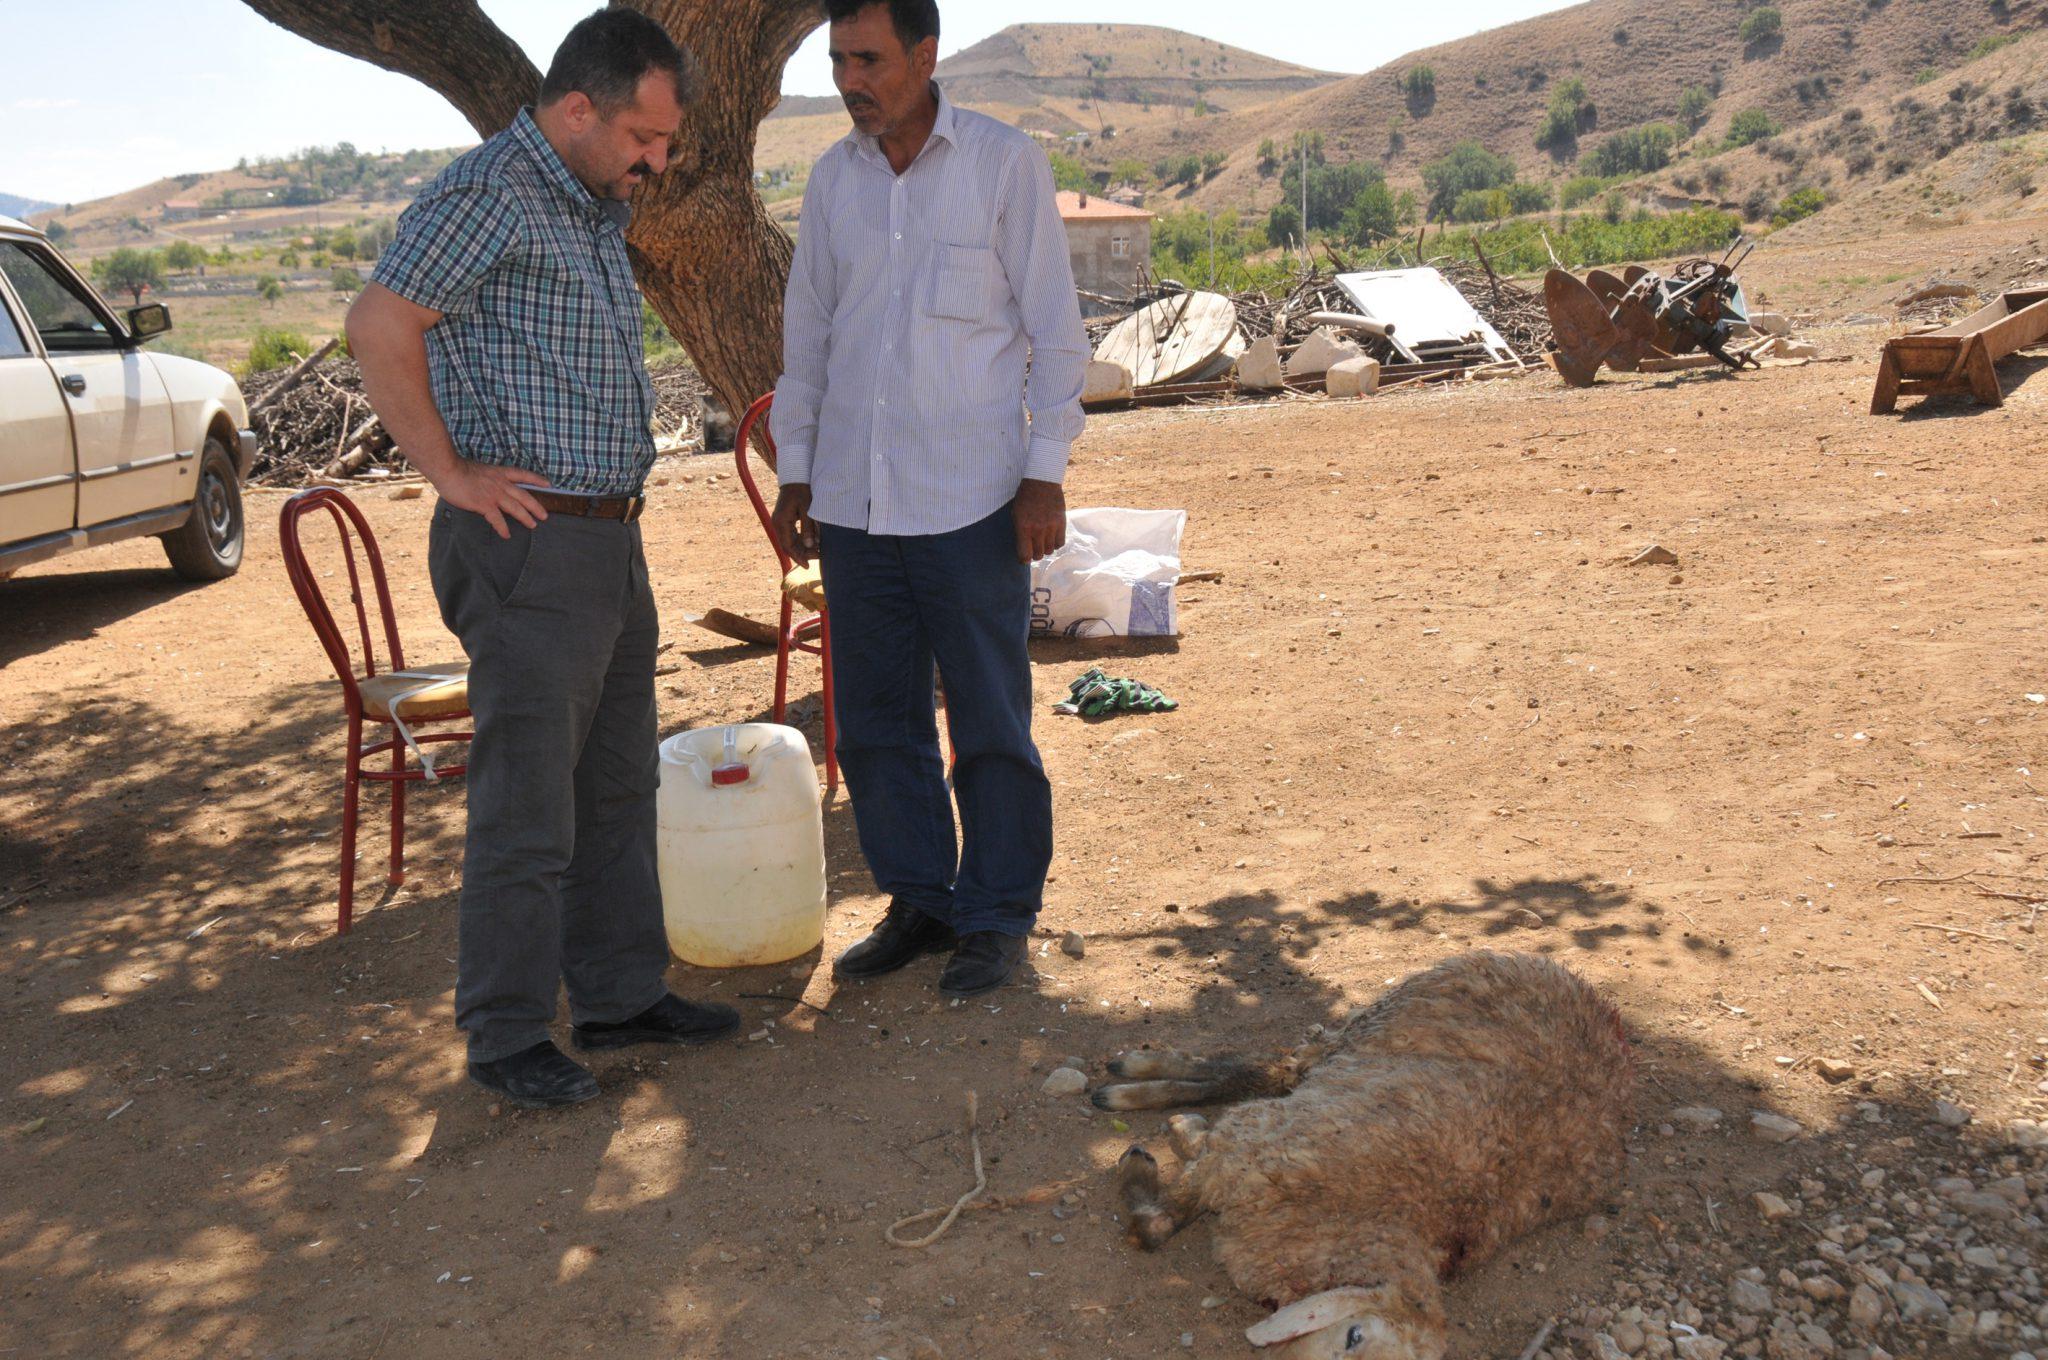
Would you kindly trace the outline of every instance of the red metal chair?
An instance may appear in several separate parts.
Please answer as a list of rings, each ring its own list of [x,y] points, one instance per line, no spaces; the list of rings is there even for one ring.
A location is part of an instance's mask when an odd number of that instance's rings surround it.
[[[405,785],[466,773],[466,764],[428,766],[424,746],[435,743],[468,743],[472,732],[412,733],[412,723],[468,718],[467,661],[407,670],[380,552],[365,517],[349,498],[332,488],[314,488],[290,496],[280,512],[280,543],[289,580],[341,682],[348,720],[342,834],[338,932],[346,934],[351,924],[360,782],[366,780],[390,784],[392,793],[388,881],[394,887],[403,881]],[[358,676],[348,642],[307,559],[301,540],[301,520],[319,511],[330,515],[336,527],[363,654],[363,672]],[[360,544],[378,604],[389,667],[381,672],[356,551]],[[365,744],[365,721],[390,725],[392,736]],[[364,769],[366,760],[389,753],[389,771]],[[409,769],[405,753],[410,746],[423,764]]]
[[[756,440],[761,444],[763,460],[772,471],[775,466],[775,447],[768,420],[774,393],[758,398],[746,411],[736,430],[735,455],[738,476],[776,553],[782,572],[781,598],[773,720],[779,724],[785,721],[790,655],[793,650],[815,654],[821,659],[823,724],[828,796],[838,788],[833,674],[830,651],[830,628],[817,561],[800,568],[788,554],[775,534],[771,508],[758,486],[748,455]],[[800,618],[795,614],[799,604],[808,612]]]

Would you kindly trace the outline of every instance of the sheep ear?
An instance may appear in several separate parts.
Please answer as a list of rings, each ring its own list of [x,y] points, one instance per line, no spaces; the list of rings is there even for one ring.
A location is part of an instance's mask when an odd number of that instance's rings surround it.
[[[1319,1293],[1283,1308],[1247,1330],[1246,1339],[1256,1347],[1272,1346],[1322,1329],[1345,1318],[1373,1311],[1382,1300],[1382,1290],[1348,1287]]]

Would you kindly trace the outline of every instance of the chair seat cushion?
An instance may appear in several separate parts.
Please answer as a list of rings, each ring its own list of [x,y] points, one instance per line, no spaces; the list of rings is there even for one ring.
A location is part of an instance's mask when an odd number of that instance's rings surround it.
[[[408,722],[462,716],[468,712],[467,680],[468,662],[456,662],[422,666],[409,666],[402,672],[380,674],[361,679],[359,683],[366,715],[388,721],[393,715],[391,707],[393,700],[423,686],[432,686],[419,693],[411,694],[399,703],[396,716]],[[434,683],[433,677],[447,677],[442,683]]]
[[[826,607],[825,596],[818,564],[814,560],[811,564],[794,567],[785,577],[782,584],[784,594],[799,607],[815,613],[823,613]]]

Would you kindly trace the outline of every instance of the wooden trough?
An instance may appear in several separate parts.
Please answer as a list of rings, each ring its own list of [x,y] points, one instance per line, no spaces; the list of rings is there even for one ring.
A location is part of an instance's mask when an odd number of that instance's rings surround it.
[[[2048,338],[2048,288],[2006,292],[1975,313],[1939,330],[1891,339],[1885,347],[1871,404],[1871,414],[1892,414],[1900,396],[1951,394],[1973,396],[1982,406],[2001,407],[2004,398],[1994,365],[2016,352]]]

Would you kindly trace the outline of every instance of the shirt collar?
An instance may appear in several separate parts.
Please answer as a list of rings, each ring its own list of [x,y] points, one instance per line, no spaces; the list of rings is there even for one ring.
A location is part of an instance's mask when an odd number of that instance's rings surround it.
[[[954,146],[959,146],[955,109],[939,83],[933,80],[930,85],[937,107],[934,124],[925,146],[919,153],[920,159],[935,141],[941,139]],[[878,139],[861,132],[856,128],[849,133],[848,139],[855,148],[869,157],[879,159],[887,164],[886,156],[880,149]]]
[[[601,216],[608,220],[616,220],[607,203],[599,202],[575,176],[533,120],[530,109],[522,108],[510,128],[512,136],[538,168],[547,184],[571,204],[587,214]],[[629,205],[618,203],[617,208],[629,209]]]

